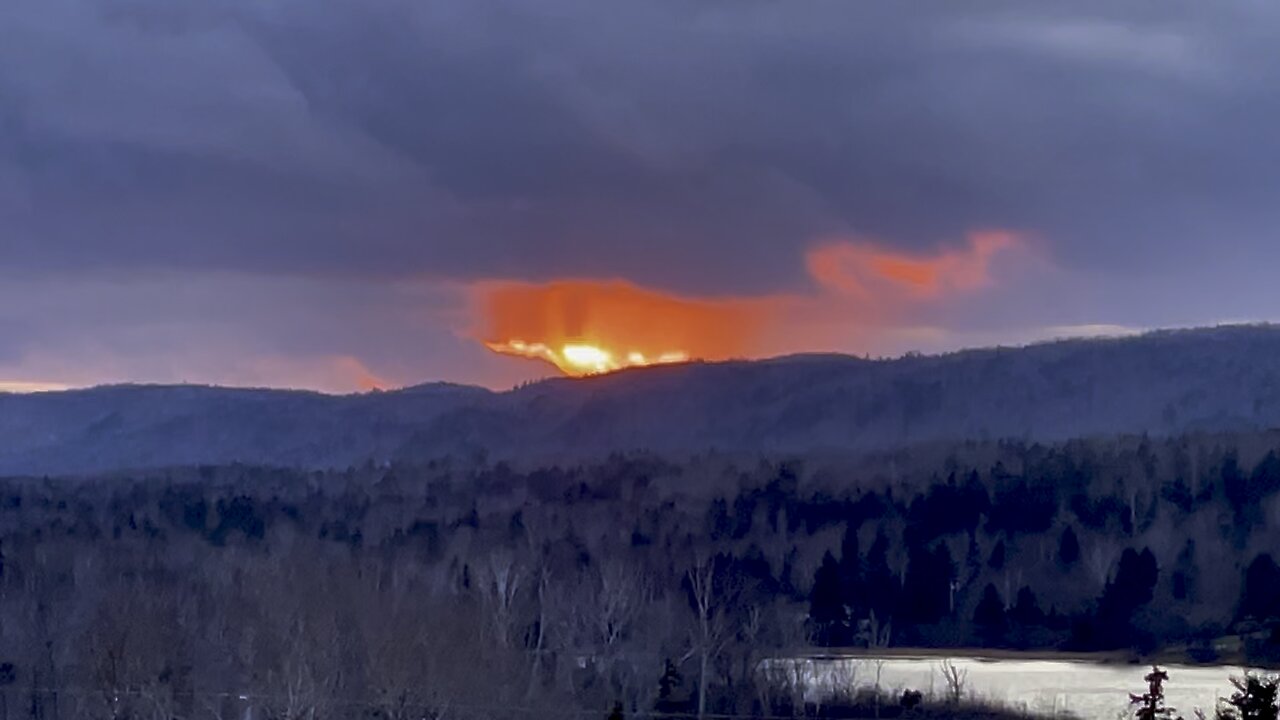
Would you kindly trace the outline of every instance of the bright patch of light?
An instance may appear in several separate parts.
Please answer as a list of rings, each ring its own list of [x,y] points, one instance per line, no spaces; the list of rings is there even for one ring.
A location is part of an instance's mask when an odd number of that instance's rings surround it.
[[[588,373],[602,373],[618,368],[609,352],[595,346],[579,344],[570,344],[564,346],[561,352],[562,357],[571,365]]]
[[[631,367],[638,367],[686,362],[691,358],[684,351],[669,351],[652,358],[638,351],[632,351],[615,353],[598,345],[585,342],[570,342],[556,348],[544,343],[532,343],[519,340],[502,342],[489,342],[485,345],[494,352],[528,358],[541,359],[554,365],[567,375],[576,376],[597,375]]]

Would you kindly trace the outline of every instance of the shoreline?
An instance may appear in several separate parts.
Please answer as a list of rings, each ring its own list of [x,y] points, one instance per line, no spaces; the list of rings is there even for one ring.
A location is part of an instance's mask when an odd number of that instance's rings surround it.
[[[1273,672],[1280,671],[1280,664],[1251,663],[1236,654],[1224,655],[1211,662],[1199,662],[1193,659],[1182,649],[1173,648],[1145,656],[1139,656],[1127,651],[1092,651],[1024,650],[989,648],[935,648],[925,647],[871,648],[842,648],[809,649],[794,656],[816,660],[866,659],[905,660],[940,660],[950,658],[964,658],[984,662],[1016,661],[1065,662],[1120,666],[1151,665],[1174,667],[1217,667],[1260,670]]]

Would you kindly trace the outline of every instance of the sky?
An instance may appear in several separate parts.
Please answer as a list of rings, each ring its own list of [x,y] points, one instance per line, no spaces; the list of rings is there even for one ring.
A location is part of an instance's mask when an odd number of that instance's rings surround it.
[[[1280,91],[1280,5],[1260,0],[1113,2],[688,1],[538,0],[6,0],[0,4],[0,389],[21,390],[115,382],[190,382],[356,391],[442,380],[501,388],[558,371],[548,362],[493,352],[561,353],[568,342],[608,351],[614,365],[633,359],[728,358],[831,351],[881,356],[1152,328],[1280,319],[1274,269],[1280,262]]]

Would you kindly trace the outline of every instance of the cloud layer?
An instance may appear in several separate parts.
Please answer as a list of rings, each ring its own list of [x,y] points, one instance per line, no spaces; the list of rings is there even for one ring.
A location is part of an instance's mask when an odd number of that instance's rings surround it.
[[[283,358],[310,368],[350,357],[387,383],[442,377],[500,383],[533,371],[491,361],[461,327],[476,283],[628,282],[636,292],[712,304],[810,294],[816,281],[830,297],[903,297],[890,314],[899,328],[933,328],[956,341],[1057,326],[1183,324],[1280,314],[1263,269],[1280,260],[1280,144],[1273,140],[1280,67],[1270,59],[1280,38],[1280,9],[1262,2],[1055,5],[862,2],[675,2],[323,0],[8,0],[0,8],[0,276],[0,380],[42,382],[170,378],[156,366],[202,368],[194,379],[359,387],[292,370],[244,371],[249,358]],[[992,272],[988,259],[1006,255],[981,230],[1000,227],[1035,241],[1036,279]],[[165,308],[165,288],[191,286],[218,297],[252,288],[256,306],[235,313]],[[824,329],[788,350],[879,350],[863,331],[823,318]],[[98,322],[86,329],[75,303],[87,303]]]

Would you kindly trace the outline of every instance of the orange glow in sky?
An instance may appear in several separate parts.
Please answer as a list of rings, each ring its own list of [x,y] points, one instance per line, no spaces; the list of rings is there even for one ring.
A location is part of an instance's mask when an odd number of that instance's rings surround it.
[[[482,282],[473,287],[481,325],[473,331],[495,352],[547,361],[569,375],[597,374],[629,367],[682,362],[691,359],[723,359],[746,356],[754,346],[757,334],[775,315],[775,301],[769,298],[731,299],[695,299],[649,290],[624,281],[565,280],[542,284],[498,281]]]
[[[528,343],[518,340],[503,342],[485,342],[488,348],[500,353],[522,357],[544,360],[554,365],[566,374],[575,376],[607,373],[627,367],[638,367],[685,362],[691,358],[685,351],[669,351],[652,358],[638,351],[632,351],[622,356],[599,346],[581,343],[566,343],[555,347],[542,343]]]
[[[482,281],[471,285],[474,326],[470,333],[495,352],[547,362],[571,377],[598,374],[630,367],[702,360],[761,357],[774,354],[832,349],[832,331],[847,342],[866,326],[894,322],[906,310],[994,284],[991,263],[997,253],[1020,246],[1021,238],[1009,232],[993,231],[971,233],[963,245],[926,253],[909,253],[858,240],[834,240],[810,248],[803,259],[815,290],[808,294],[721,298],[681,296],[638,286],[627,281],[579,279],[534,283],[511,281]]]
[[[986,231],[969,234],[966,246],[929,253],[910,253],[882,248],[872,243],[849,241],[828,242],[811,249],[806,255],[806,264],[810,274],[824,289],[845,295],[866,296],[901,290],[920,298],[934,298],[945,294],[979,289],[992,283],[990,264],[996,253],[1020,246],[1019,236],[1003,231]]]

